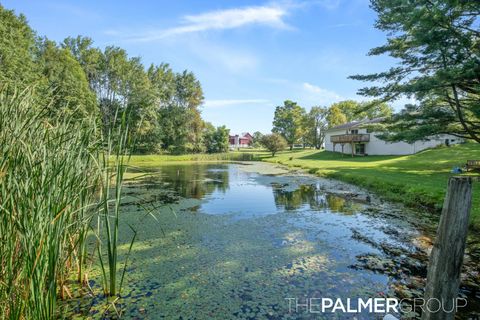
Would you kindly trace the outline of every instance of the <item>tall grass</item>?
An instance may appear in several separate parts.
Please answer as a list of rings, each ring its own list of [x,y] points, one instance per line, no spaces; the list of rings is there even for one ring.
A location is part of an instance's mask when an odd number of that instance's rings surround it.
[[[119,125],[111,129],[109,133],[101,140],[106,141],[105,150],[100,157],[100,164],[99,168],[102,173],[101,185],[99,198],[98,235],[98,255],[103,275],[104,291],[105,295],[114,296],[120,293],[130,253],[136,234],[135,230],[130,227],[134,233],[120,279],[117,279],[118,269],[118,257],[117,248],[122,192],[123,178],[126,168],[126,163],[129,158],[129,134],[128,118],[127,114],[123,113],[120,118]],[[105,238],[104,244],[107,248],[107,258],[105,263],[102,253],[102,249],[103,245],[101,231],[101,225],[105,231],[104,239]]]
[[[46,117],[48,107],[42,108],[36,105],[29,91],[19,92],[0,89],[0,319],[52,319],[58,316],[57,300],[70,295],[67,279],[76,271],[79,282],[85,282],[86,242],[93,218],[101,216],[109,223],[108,205],[113,201],[119,204],[120,189],[110,194],[110,184],[105,184],[106,177],[112,178],[111,169],[106,166],[110,151],[105,152],[105,145],[100,128],[94,119],[77,120],[65,114],[53,119]],[[122,164],[118,163],[115,175],[116,185],[120,186]],[[116,265],[116,240],[108,246]],[[114,225],[108,232],[118,233],[118,207]],[[125,149],[119,146],[115,153],[118,159],[124,159],[120,155]],[[109,264],[109,268],[117,273],[117,267]],[[116,294],[117,290],[110,288],[110,293]]]

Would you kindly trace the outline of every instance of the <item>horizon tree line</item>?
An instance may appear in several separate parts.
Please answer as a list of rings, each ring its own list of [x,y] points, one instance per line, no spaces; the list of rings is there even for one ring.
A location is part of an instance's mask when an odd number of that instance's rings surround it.
[[[51,118],[60,112],[67,111],[79,119],[86,117],[97,117],[105,134],[118,127],[124,113],[128,118],[132,141],[135,141],[136,152],[143,153],[169,152],[174,154],[208,152],[224,152],[228,150],[228,129],[224,126],[214,128],[202,119],[200,108],[204,100],[203,91],[200,83],[192,71],[175,72],[168,63],[144,65],[139,57],[129,57],[125,50],[116,46],[108,46],[103,49],[94,46],[91,38],[81,36],[68,37],[59,43],[37,35],[29,25],[25,16],[16,14],[0,5],[0,60],[2,67],[0,71],[0,82],[14,91],[34,87],[34,96],[39,105],[49,105],[44,115]]]

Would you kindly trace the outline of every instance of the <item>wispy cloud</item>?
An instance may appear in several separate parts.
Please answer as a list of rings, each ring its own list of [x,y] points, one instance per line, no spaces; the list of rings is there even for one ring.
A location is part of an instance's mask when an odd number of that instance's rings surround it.
[[[333,91],[311,84],[307,82],[302,83],[302,87],[306,95],[306,99],[319,104],[327,104],[344,99],[342,96]]]
[[[266,105],[270,103],[270,101],[266,99],[221,99],[219,100],[207,100],[204,102],[204,106],[207,107],[217,108],[238,105],[260,104],[264,104]]]
[[[130,41],[147,42],[154,41],[178,35],[202,32],[210,30],[222,30],[239,28],[251,25],[261,25],[277,29],[288,29],[290,28],[284,19],[288,14],[289,5],[281,5],[273,4],[271,5],[257,6],[211,11],[195,15],[185,15],[182,19],[182,23],[175,27],[160,29],[153,29],[128,36]],[[120,35],[120,32],[110,30],[105,33],[112,35]]]

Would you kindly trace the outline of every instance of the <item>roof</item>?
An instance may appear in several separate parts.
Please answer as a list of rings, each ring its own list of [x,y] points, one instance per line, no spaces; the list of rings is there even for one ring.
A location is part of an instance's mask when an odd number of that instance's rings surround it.
[[[248,133],[243,133],[240,135],[237,134],[233,135],[229,135],[230,138],[240,137],[238,138],[243,139],[249,139],[253,138],[250,133],[246,132]]]
[[[385,119],[385,117],[380,117],[378,118],[361,120],[359,121],[354,121],[333,127],[326,131],[330,131],[356,128],[360,127],[364,125],[379,123],[383,122]]]

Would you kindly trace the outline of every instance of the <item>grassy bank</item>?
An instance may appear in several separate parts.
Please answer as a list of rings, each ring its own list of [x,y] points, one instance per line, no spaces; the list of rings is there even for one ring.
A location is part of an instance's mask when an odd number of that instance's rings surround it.
[[[414,155],[404,156],[383,156],[353,157],[330,152],[314,150],[296,150],[283,152],[274,157],[270,157],[260,152],[256,156],[262,156],[264,161],[280,163],[291,166],[304,168],[315,174],[353,183],[367,188],[388,199],[405,203],[412,206],[425,206],[439,211],[443,203],[448,177],[454,174],[450,173],[453,166],[461,166],[469,159],[480,159],[480,144],[471,143],[455,146],[428,150]],[[471,221],[473,227],[480,230],[480,183],[476,182],[474,186],[474,192]]]
[[[260,160],[266,155],[262,152],[255,151],[253,152],[236,152],[212,154],[195,154],[173,155],[166,154],[162,155],[137,155],[131,156],[130,165],[135,166],[143,166],[141,167],[156,166],[167,162],[176,162],[180,161],[184,162],[193,161],[191,162],[198,161],[206,162],[211,161],[247,161]]]

